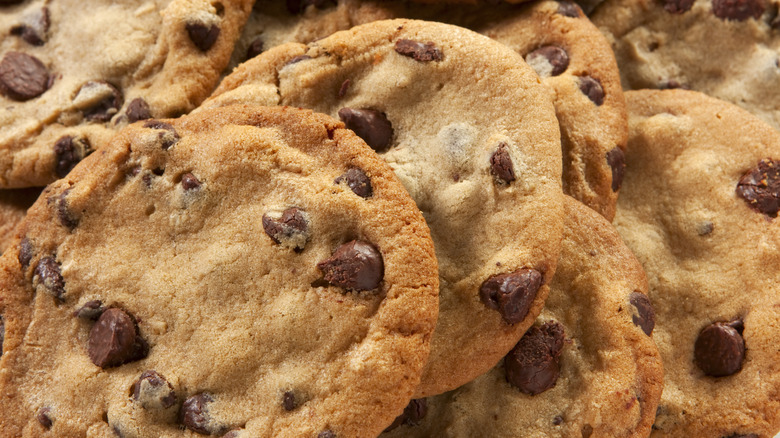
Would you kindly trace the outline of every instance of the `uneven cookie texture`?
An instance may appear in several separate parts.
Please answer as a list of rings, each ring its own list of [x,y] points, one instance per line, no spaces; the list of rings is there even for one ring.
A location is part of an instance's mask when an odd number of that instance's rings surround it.
[[[331,117],[297,109],[237,106],[171,120],[141,121],[118,134],[107,147],[85,159],[66,178],[49,185],[20,227],[19,238],[0,260],[0,306],[5,336],[0,364],[0,411],[16,413],[0,417],[2,436],[103,436],[142,437],[216,435],[263,437],[294,436],[370,436],[379,434],[403,410],[420,380],[437,314],[437,267],[426,222],[391,170],[356,136]],[[370,196],[355,189],[370,184]]]
[[[592,14],[593,21],[611,40],[620,69],[623,85],[627,89],[653,89],[684,88],[699,91],[740,106],[755,114],[776,129],[780,129],[780,71],[777,60],[780,56],[780,23],[777,1],[743,0],[739,1],[717,0],[607,0]]]
[[[41,192],[42,188],[29,188],[23,189],[0,190],[0,254],[6,250],[13,240],[15,227],[22,221],[26,214],[27,209],[36,201]]]
[[[429,361],[417,397],[452,390],[492,368],[515,344],[540,312],[558,256],[563,219],[562,214],[560,135],[550,92],[516,52],[486,37],[462,28],[444,24],[401,19],[372,22],[305,45],[292,42],[272,49],[243,64],[223,81],[215,93],[202,107],[251,102],[305,107],[341,118],[389,163],[426,217],[436,247],[440,280],[440,314]]]
[[[777,167],[780,154],[780,134],[757,118],[732,104],[686,90],[646,91],[626,92],[629,114],[629,147],[626,178],[614,224],[646,270],[657,320],[654,336],[664,363],[665,387],[651,436],[771,437],[780,430],[780,352],[777,347],[780,330],[780,230],[777,220],[777,201],[780,197]]]
[[[213,90],[251,9],[251,0],[207,0],[109,1],[37,0],[0,5],[0,103],[0,188],[42,186],[64,176],[81,159],[108,142],[115,129],[128,123],[149,118],[178,116],[191,110]]]
[[[639,262],[623,242],[617,232],[605,219],[569,197],[565,203],[566,219],[560,259],[545,307],[535,324],[501,363],[492,370],[457,390],[415,402],[426,406],[425,415],[407,419],[386,433],[382,437],[550,437],[648,437],[663,386],[663,368],[658,350],[651,336],[655,322],[653,308],[647,297],[647,279]]]

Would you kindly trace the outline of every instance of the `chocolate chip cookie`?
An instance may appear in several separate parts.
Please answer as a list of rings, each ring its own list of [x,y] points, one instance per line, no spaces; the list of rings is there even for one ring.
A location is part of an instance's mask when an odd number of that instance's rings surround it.
[[[780,129],[780,36],[780,21],[777,1],[746,0],[742,1],[714,0],[606,0],[595,12],[591,18],[611,40],[618,62],[624,87],[628,89],[652,88],[656,89],[683,88],[700,91],[743,107],[774,127]]]
[[[0,302],[4,339],[0,370],[0,412],[0,428],[5,436],[102,436],[143,437],[213,435],[227,436],[324,437],[376,436],[406,407],[421,377],[437,315],[437,267],[429,231],[420,212],[387,165],[338,120],[302,109],[237,106],[169,120],[151,119],[131,126],[44,191],[19,228],[19,238],[0,260]]]
[[[22,189],[0,190],[0,255],[10,244],[13,239],[15,227],[20,223],[25,216],[27,210],[35,201],[41,193],[41,188],[29,188],[27,189]]]
[[[291,43],[271,49],[243,64],[228,77],[202,107],[214,107],[236,102],[301,106],[338,117],[389,163],[424,214],[432,233],[439,262],[440,289],[440,314],[431,353],[418,396],[440,393],[461,385],[492,368],[514,345],[540,312],[557,259],[562,229],[560,135],[550,92],[517,53],[493,40],[462,28],[438,23],[399,19],[372,22],[306,45]]]
[[[654,336],[664,363],[665,385],[654,426],[653,436],[770,437],[780,430],[780,351],[777,347],[780,330],[780,225],[776,216],[780,207],[780,135],[762,121],[734,105],[692,91],[678,90],[626,92],[629,114],[628,168],[614,223],[647,272],[650,289],[649,296],[655,307],[657,321]]]
[[[614,229],[605,219],[571,197],[565,201],[566,220],[560,260],[545,307],[535,324],[497,367],[458,389],[438,396],[414,401],[418,407],[414,414],[405,412],[383,437],[544,437],[645,437],[649,434],[662,389],[663,369],[658,351],[652,339],[655,318],[653,308],[647,297],[647,280],[642,267]]]
[[[149,118],[178,116],[191,110],[211,92],[223,68],[227,65],[233,46],[251,9],[251,0],[163,0],[144,2],[91,0],[87,1],[59,0],[43,1],[38,0],[0,4],[0,137],[0,188],[41,186],[64,176],[81,159],[107,142],[115,129],[128,123]]]

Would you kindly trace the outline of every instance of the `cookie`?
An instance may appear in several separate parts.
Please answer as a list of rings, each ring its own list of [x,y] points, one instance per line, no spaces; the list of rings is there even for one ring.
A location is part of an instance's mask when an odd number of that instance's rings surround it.
[[[41,193],[41,188],[30,188],[26,189],[0,190],[0,255],[9,246],[13,238],[16,225],[21,222],[25,215],[27,210],[35,201]]]
[[[766,2],[751,0],[735,2],[720,0],[607,0],[595,11],[591,18],[611,40],[621,72],[623,86],[627,89],[653,89],[684,88],[699,91],[743,107],[774,127],[780,130],[780,70],[777,65],[780,54],[780,21],[777,1]]]
[[[596,27],[586,18],[576,5],[568,2],[544,1],[518,6],[503,5],[481,6],[419,5],[409,2],[361,2],[354,0],[343,0],[336,3],[315,4],[293,14],[279,2],[264,4],[253,12],[233,55],[235,64],[257,55],[263,48],[268,49],[284,42],[309,43],[336,31],[382,18],[403,17],[445,22],[474,30],[490,37],[520,53],[536,71],[545,83],[555,91],[556,114],[560,124],[563,159],[563,190],[611,220],[623,175],[623,162],[627,132],[626,109],[616,62],[609,43]]]
[[[372,22],[306,45],[290,43],[272,49],[248,61],[223,80],[215,94],[203,103],[203,109],[233,103],[257,103],[299,106],[339,117],[389,163],[426,217],[435,244],[440,276],[440,313],[428,363],[417,396],[430,395],[454,389],[492,368],[514,345],[540,312],[557,261],[563,220],[560,181],[560,137],[550,92],[517,53],[486,37],[461,28],[444,24],[401,19]]]
[[[653,436],[770,437],[780,430],[780,350],[776,347],[780,336],[780,294],[777,286],[780,279],[780,225],[777,220],[780,179],[779,173],[780,135],[756,117],[731,104],[695,92],[683,90],[648,90],[626,92],[629,116],[628,168],[614,224],[647,271],[650,289],[649,296],[656,310],[655,338],[665,367],[665,386],[653,429]]]
[[[3,436],[105,436],[142,437],[214,435],[299,437],[370,436],[379,434],[403,410],[418,383],[437,315],[437,267],[429,232],[421,214],[390,169],[356,136],[333,118],[298,109],[238,106],[167,120],[141,121],[118,134],[107,147],[85,159],[66,178],[49,185],[19,228],[19,238],[0,260],[0,306],[5,336],[0,364],[0,411],[16,413],[0,417]]]
[[[13,5],[0,5],[0,126],[0,188],[42,186],[64,176],[81,159],[107,142],[115,129],[128,123],[149,118],[178,116],[191,110],[211,92],[228,60],[234,44],[251,9],[251,0],[163,0],[148,2],[91,0],[87,1],[58,0],[54,1],[28,1]]]
[[[416,401],[418,415],[403,414],[383,437],[555,437],[645,437],[649,435],[662,389],[663,371],[660,356],[651,336],[654,322],[653,308],[646,296],[647,280],[642,267],[614,229],[605,219],[571,198],[565,201],[566,220],[560,260],[545,307],[535,324],[505,358],[492,370],[460,388],[442,395]]]

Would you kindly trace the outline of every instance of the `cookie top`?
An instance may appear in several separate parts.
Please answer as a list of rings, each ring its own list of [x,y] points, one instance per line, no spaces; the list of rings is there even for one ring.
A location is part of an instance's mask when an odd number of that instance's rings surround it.
[[[653,308],[646,296],[647,280],[642,267],[615,230],[605,219],[571,197],[565,201],[566,217],[561,255],[545,307],[535,324],[497,367],[464,386],[448,393],[417,401],[427,412],[415,417],[408,415],[397,422],[396,428],[382,436],[387,438],[444,436],[462,438],[479,436],[502,437],[553,437],[558,436],[645,437],[649,434],[662,389],[663,371],[660,356],[651,336],[654,320]]]
[[[372,22],[306,45],[290,43],[272,49],[248,61],[227,77],[202,107],[214,107],[236,102],[255,102],[306,107],[341,118],[389,163],[426,217],[436,248],[440,280],[440,314],[429,361],[417,396],[430,395],[454,389],[492,368],[514,345],[540,312],[558,256],[563,220],[560,181],[560,137],[550,92],[516,52],[482,35],[452,25],[401,19]]]
[[[594,13],[591,18],[611,40],[620,68],[623,86],[628,89],[651,88],[655,89],[682,88],[696,90],[743,107],[774,127],[780,130],[780,70],[777,65],[780,54],[780,21],[777,2],[765,2],[758,0],[733,1],[721,0],[606,0]]]
[[[63,0],[48,1],[32,0],[13,5],[0,5],[0,160],[0,188],[41,186],[64,176],[83,157],[107,143],[116,128],[137,120],[181,115],[191,110],[212,91],[222,70],[227,64],[235,40],[251,9],[250,0],[163,0],[142,2],[95,0],[85,1]]]
[[[22,220],[25,217],[27,209],[32,205],[41,193],[41,188],[29,188],[23,189],[0,190],[0,255],[10,245],[14,235],[14,229]]]
[[[654,337],[664,362],[665,386],[654,426],[654,436],[772,436],[780,430],[780,350],[776,347],[780,338],[780,224],[777,219],[780,194],[780,134],[754,116],[737,107],[696,92],[681,90],[627,92],[629,127],[628,169],[614,224],[644,266],[657,319]]]
[[[419,211],[391,170],[356,136],[331,117],[297,109],[237,106],[171,120],[141,121],[118,134],[107,147],[84,160],[67,177],[50,185],[22,223],[18,239],[0,260],[1,309],[5,338],[0,366],[0,410],[17,414],[0,418],[0,430],[15,436],[109,436],[112,429],[123,437],[221,435],[235,428],[234,436],[370,436],[378,434],[403,410],[419,381],[437,315],[437,267],[429,232]]]

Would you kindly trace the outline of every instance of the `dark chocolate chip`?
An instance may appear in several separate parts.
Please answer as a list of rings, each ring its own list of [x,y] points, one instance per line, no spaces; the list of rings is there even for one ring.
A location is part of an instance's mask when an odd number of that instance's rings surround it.
[[[292,58],[284,65],[291,65],[306,60],[311,59],[311,56],[307,55],[303,54],[305,55],[299,55]]]
[[[490,161],[490,165],[491,173],[502,183],[508,184],[516,179],[512,160],[507,146],[505,143],[501,143],[496,150],[491,156]]]
[[[60,195],[49,198],[49,202],[54,204],[58,218],[62,224],[64,226],[70,230],[75,229],[78,225],[79,219],[70,211],[69,204],[67,200],[67,197],[70,192],[71,188],[67,188]]]
[[[309,237],[309,225],[305,213],[301,210],[295,207],[286,208],[279,219],[273,218],[267,214],[263,215],[262,222],[264,230],[269,237],[276,243],[298,251],[302,251]]]
[[[105,310],[103,303],[99,300],[92,300],[87,302],[80,308],[73,312],[73,316],[83,319],[97,321],[102,314]]]
[[[215,43],[220,33],[220,28],[217,24],[208,25],[198,22],[193,22],[191,23],[187,23],[185,27],[190,39],[198,49],[204,52],[208,51]]]
[[[339,246],[331,257],[317,264],[318,268],[323,272],[325,281],[333,285],[347,289],[360,291],[377,289],[383,278],[384,270],[383,258],[380,252],[371,244],[363,241],[354,240]]]
[[[612,182],[611,187],[614,193],[616,192],[621,188],[624,177],[626,164],[625,163],[625,155],[623,151],[620,147],[616,147],[607,152],[606,157],[608,163],[612,171]]]
[[[129,123],[133,123],[140,120],[144,120],[149,119],[152,117],[150,108],[147,102],[141,97],[137,97],[130,101],[127,107],[126,112],[127,117]]]
[[[283,408],[287,411],[291,411],[295,409],[298,405],[295,398],[295,394],[291,391],[284,391],[282,398],[282,404]]]
[[[185,173],[182,177],[181,183],[184,190],[189,191],[199,189],[201,186],[201,182],[191,173]]]
[[[629,302],[636,308],[637,312],[636,314],[632,315],[632,322],[637,326],[641,328],[646,335],[650,336],[654,328],[655,322],[655,314],[654,309],[648,297],[644,294],[635,291],[630,294]]]
[[[51,429],[53,424],[53,420],[51,411],[51,407],[43,407],[37,412],[36,417],[37,421],[46,429]]]
[[[48,7],[43,7],[39,12],[29,16],[24,20],[27,22],[13,26],[10,31],[11,35],[19,36],[26,42],[37,47],[43,45],[46,40],[48,30],[50,26],[50,19]]]
[[[557,76],[564,72],[568,68],[569,62],[569,57],[566,51],[561,47],[553,45],[547,45],[539,48],[527,54],[525,58],[526,62],[533,68],[539,76],[543,78],[553,76]]]
[[[562,424],[563,420],[564,419],[560,416],[556,416],[555,418],[554,416],[553,423],[554,425],[558,425]]]
[[[82,85],[74,100],[76,102],[83,99],[87,102],[81,110],[87,120],[94,122],[105,122],[110,120],[119,110],[123,103],[123,94],[113,85],[104,81],[89,81]]]
[[[32,243],[27,237],[23,237],[20,243],[20,247],[19,251],[18,260],[20,264],[23,269],[27,269],[30,265],[34,252],[33,248]]]
[[[743,21],[750,18],[759,19],[764,12],[766,6],[762,0],[712,0],[712,9],[715,16],[723,20],[730,20]]]
[[[55,297],[59,301],[64,301],[65,289],[65,282],[61,274],[60,266],[54,257],[48,256],[40,259],[34,271],[33,286],[42,285],[48,293]]]
[[[670,13],[677,14],[681,14],[691,9],[694,2],[694,0],[662,0],[664,10]]]
[[[350,85],[351,85],[351,81],[350,79],[346,79],[342,84],[339,89],[338,96],[339,98],[343,98],[346,94]]]
[[[665,81],[664,81],[659,84],[658,88],[663,90],[666,89],[691,89],[688,85],[680,83],[678,80],[674,79],[669,79]]]
[[[556,322],[550,321],[539,327],[531,327],[504,359],[504,363],[507,381],[524,393],[534,395],[541,393],[555,386],[560,373],[559,360],[564,341],[564,327]]]
[[[54,144],[54,149],[56,162],[55,171],[58,177],[63,178],[84,158],[92,152],[92,148],[87,138],[68,136],[60,137]]]
[[[426,399],[422,398],[422,399],[412,399],[404,410],[383,432],[388,432],[402,425],[416,426],[424,419],[428,411]]]
[[[264,51],[264,45],[263,41],[260,37],[256,37],[250,44],[247,49],[246,58],[247,60],[255,57],[260,54]]]
[[[386,152],[390,147],[394,131],[391,123],[386,116],[385,113],[371,109],[354,109],[345,107],[340,109],[338,113],[339,118],[344,122],[347,128],[352,130],[367,143],[366,144],[377,152]]]
[[[321,432],[317,435],[317,438],[336,438],[336,434],[332,431],[330,430],[326,430]]]
[[[586,424],[581,427],[581,432],[580,430],[581,436],[583,438],[589,438],[592,436],[593,432],[593,428],[590,424]]]
[[[584,94],[593,102],[598,106],[602,105],[604,100],[604,91],[601,84],[599,80],[589,76],[581,76],[579,79],[579,87],[582,93]]]
[[[200,434],[210,435],[220,433],[224,428],[219,425],[214,424],[209,413],[209,404],[214,401],[213,397],[207,393],[201,393],[189,397],[185,400],[182,406],[181,411],[182,422],[186,428]]]
[[[743,324],[741,320],[736,320],[731,322],[716,322],[704,328],[697,337],[694,348],[694,362],[707,376],[720,377],[732,375],[741,369],[745,354],[745,344],[742,336]]]
[[[156,120],[150,120],[145,122],[143,126],[150,129],[155,129],[164,131],[159,134],[159,138],[163,149],[167,150],[178,142],[180,138],[174,127],[169,123]]]
[[[4,319],[1,315],[0,318],[0,356],[2,356],[3,352],[3,346],[5,334],[5,324]]]
[[[780,209],[780,161],[769,158],[761,160],[755,167],[746,172],[739,181],[736,190],[737,195],[747,202],[749,207],[758,212],[773,218],[777,217],[778,212]]]
[[[240,435],[242,431],[242,429],[238,428],[227,432],[226,434],[221,437],[223,438],[239,438]]]
[[[574,3],[567,1],[560,1],[557,12],[562,15],[568,17],[573,18],[577,18],[581,16],[581,11],[578,5]]]
[[[347,185],[354,193],[363,198],[368,198],[372,196],[373,192],[370,179],[360,168],[351,168],[344,174],[336,178],[334,182],[338,184],[345,182]]]
[[[13,51],[6,54],[0,64],[0,93],[16,101],[26,101],[36,97],[44,93],[49,87],[49,73],[46,67],[40,60],[33,56],[23,53]]]
[[[133,399],[145,409],[150,410],[159,410],[166,409],[174,405],[176,398],[175,392],[173,386],[160,374],[153,370],[147,370],[142,373],[138,380],[134,383],[132,391]]]
[[[513,324],[520,322],[525,318],[542,283],[542,274],[534,269],[521,269],[513,272],[495,275],[490,277],[481,284],[479,292],[482,302],[488,307],[498,311],[506,323]]]
[[[410,57],[418,61],[423,62],[440,61],[443,59],[443,55],[440,49],[436,47],[435,43],[431,42],[424,43],[407,39],[398,39],[395,44],[395,51],[404,56]]]
[[[145,358],[148,352],[148,345],[139,335],[135,321],[123,310],[116,308],[109,308],[103,312],[91,329],[89,336],[87,349],[90,360],[96,365],[102,368],[109,368]]]

